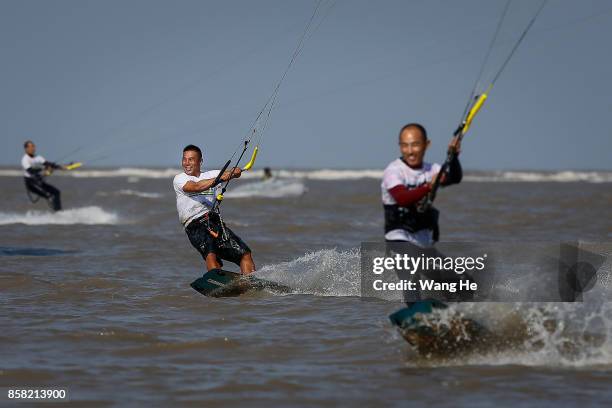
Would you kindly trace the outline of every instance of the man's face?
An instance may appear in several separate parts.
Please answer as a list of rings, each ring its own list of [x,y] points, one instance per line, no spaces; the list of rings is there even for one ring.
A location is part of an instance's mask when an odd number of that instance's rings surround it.
[[[36,148],[34,143],[28,143],[25,148],[26,155],[27,154],[31,156],[34,156],[36,151]]]
[[[182,166],[186,174],[192,176],[198,176],[200,172],[201,164],[201,159],[197,151],[187,151],[183,152],[182,162]]]
[[[401,133],[399,143],[401,153],[404,160],[411,167],[418,168],[422,166],[424,157],[426,150],[429,145],[429,140],[426,141],[424,136],[419,129],[410,127]]]

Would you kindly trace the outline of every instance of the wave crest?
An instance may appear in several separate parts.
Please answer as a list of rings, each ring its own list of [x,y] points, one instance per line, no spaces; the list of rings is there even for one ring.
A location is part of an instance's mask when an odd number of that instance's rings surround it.
[[[116,195],[135,196],[141,198],[147,198],[154,199],[163,197],[163,193],[149,192],[144,192],[135,190],[127,189],[124,189],[110,193],[108,192],[97,192],[96,195],[103,196]]]
[[[560,170],[558,171],[467,171],[464,175],[464,181],[473,182],[561,182],[612,183],[612,171],[584,171]],[[131,182],[137,182],[141,179],[170,179],[183,170],[176,168],[157,169],[153,168],[134,168],[127,167],[112,169],[83,169],[67,172],[58,172],[53,175],[57,176],[83,178],[103,178],[124,177]],[[374,179],[381,180],[383,173],[383,169],[328,169],[298,170],[278,169],[273,172],[277,179],[299,179],[327,181],[343,180]],[[0,176],[10,177],[23,176],[23,171],[15,169],[3,168],[0,172]],[[263,175],[262,170],[244,172],[241,178],[246,179],[261,179]]]
[[[250,183],[236,186],[227,193],[227,198],[244,198],[257,197],[276,198],[300,196],[305,193],[307,189],[302,181],[291,179],[278,179],[276,178],[263,181]]]
[[[8,213],[0,212],[0,225],[20,224],[31,225],[71,225],[75,224],[98,225],[110,225],[119,223],[119,218],[117,214],[108,212],[97,206],[88,206],[79,208],[69,209],[57,212],[33,210],[28,211],[22,214],[18,213]]]

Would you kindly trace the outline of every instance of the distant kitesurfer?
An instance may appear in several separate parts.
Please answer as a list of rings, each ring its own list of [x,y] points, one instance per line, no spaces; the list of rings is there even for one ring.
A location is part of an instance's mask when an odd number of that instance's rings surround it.
[[[215,180],[221,171],[217,170],[202,172],[201,167],[203,161],[201,149],[194,145],[188,145],[183,149],[182,164],[183,172],[174,177],[173,184],[176,195],[179,218],[191,243],[203,257],[208,271],[222,268],[222,260],[230,261],[240,266],[241,273],[248,274],[255,271],[255,265],[253,261],[250,249],[242,239],[226,226],[215,206],[217,198]],[[220,177],[219,181],[227,181],[232,178],[239,178],[241,174],[241,169],[237,167],[227,171]]]
[[[438,212],[431,204],[425,205],[424,201],[429,193],[441,167],[438,163],[431,164],[423,161],[426,151],[430,144],[426,129],[418,123],[411,123],[404,126],[399,133],[399,141],[400,151],[402,156],[389,164],[384,171],[381,187],[385,221],[385,240],[409,242],[423,248],[432,247],[439,237]],[[459,161],[456,157],[450,164],[448,173],[441,175],[441,187],[459,183],[462,178],[462,169]],[[460,150],[460,140],[455,136],[449,145],[450,149]]]
[[[61,202],[60,191],[55,187],[45,182],[44,178],[50,175],[54,169],[64,169],[65,167],[52,162],[46,161],[44,157],[40,155],[36,155],[36,146],[32,141],[28,140],[24,144],[25,153],[21,161],[22,166],[24,170],[24,179],[26,188],[29,195],[33,202],[35,202],[31,195],[33,195],[44,198],[48,201],[51,208],[55,211],[61,211]]]
[[[273,175],[270,168],[269,167],[265,167],[263,170],[263,177],[262,177],[264,181],[269,179],[273,178]]]

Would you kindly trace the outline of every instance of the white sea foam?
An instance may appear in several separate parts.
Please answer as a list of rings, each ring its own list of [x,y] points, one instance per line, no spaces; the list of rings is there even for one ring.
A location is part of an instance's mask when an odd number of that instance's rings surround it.
[[[319,295],[320,296],[359,296],[361,291],[360,276],[360,259],[359,250],[339,251],[335,249],[326,249],[304,255],[294,260],[277,264],[266,265],[256,272],[257,277],[285,285],[293,289],[294,293]]]
[[[226,198],[238,198],[261,197],[275,198],[299,196],[305,193],[307,190],[303,182],[295,179],[281,179],[276,178],[268,180],[243,184],[237,184],[226,194]]]
[[[602,302],[597,306],[580,303],[478,303],[456,304],[445,310],[436,312],[444,321],[446,315],[450,316],[459,310],[464,316],[477,320],[493,333],[503,338],[507,334],[525,333],[525,337],[521,341],[501,350],[483,353],[475,352],[450,360],[445,360],[442,365],[514,365],[554,367],[573,367],[606,366],[612,364],[612,306],[608,303]]]
[[[526,171],[471,172],[466,170],[463,180],[470,182],[578,182],[601,183],[612,183],[612,172],[598,171],[571,171],[546,172]],[[275,175],[286,178],[300,178],[314,180],[332,180],[382,179],[383,170],[370,169],[368,170],[342,170],[323,169],[319,170],[308,170],[304,171],[290,170],[279,170],[275,172]]]
[[[160,198],[164,195],[161,193],[149,192],[145,192],[128,189],[122,189],[117,192],[117,194],[122,195],[134,196],[144,198],[150,198],[154,199],[156,198]]]
[[[612,183],[612,172],[608,171],[567,171],[497,171],[492,172],[480,171],[465,171],[464,181],[473,182],[576,182],[603,183]],[[54,176],[85,178],[100,178],[123,177],[132,182],[136,182],[140,179],[170,179],[182,171],[177,168],[156,169],[152,168],[132,168],[128,167],[112,169],[89,169],[85,167],[74,171],[66,172],[57,171]],[[381,180],[383,169],[342,170],[338,169],[295,170],[278,169],[272,172],[277,178],[288,179],[327,180],[331,181],[342,180],[374,179]],[[21,170],[4,168],[0,170],[0,176],[14,177],[23,175]],[[263,174],[262,170],[243,172],[242,179],[261,179]]]
[[[89,206],[78,208],[68,209],[58,212],[31,210],[24,213],[8,213],[0,212],[0,225],[18,224],[35,225],[47,225],[51,224],[60,225],[84,224],[91,225],[116,224],[120,222],[117,214],[108,212],[101,208],[96,206]]]
[[[612,172],[582,171],[537,172],[513,171],[504,171],[506,172],[480,173],[467,173],[464,177],[463,181],[476,182],[557,182],[561,183],[566,182],[612,183]]]
[[[173,168],[159,169],[137,168],[120,168],[116,169],[83,170],[61,173],[61,175],[82,178],[101,178],[116,177],[149,178],[159,179],[166,178],[172,178],[177,174],[181,172],[181,170]]]
[[[118,191],[112,192],[97,192],[96,195],[103,196],[115,195],[119,195],[134,196],[142,198],[148,198],[153,199],[160,198],[164,195],[161,193],[149,192],[145,192],[128,189],[123,189]]]
[[[22,170],[6,169],[0,169],[0,176],[11,177],[15,177],[20,176],[18,177],[23,177],[23,172]]]
[[[369,178],[372,179],[381,179],[383,174],[383,170],[369,169],[371,170],[345,170],[323,169],[318,170],[306,170],[302,171],[294,170],[280,170],[274,173],[280,177],[295,178],[301,178],[315,180],[349,180]]]
[[[449,319],[458,312],[481,323],[494,334],[503,337],[506,333],[526,332],[524,339],[514,346],[491,352],[479,352],[479,348],[469,355],[462,355],[454,359],[434,360],[428,361],[432,366],[444,365],[519,365],[541,367],[576,367],[607,366],[612,364],[612,304],[604,301],[596,304],[574,303],[453,303],[448,310],[438,311],[440,320]],[[262,266],[255,276],[291,287],[294,293],[321,296],[359,296],[361,291],[360,270],[360,255],[358,249],[345,251],[327,249],[306,254],[291,261]],[[422,359],[418,359],[418,364],[429,364]],[[415,360],[409,359],[406,364],[413,365]],[[403,341],[398,337],[393,341]]]
[[[168,168],[164,169],[148,168],[130,168],[130,167],[111,169],[88,169],[84,168],[68,172],[56,171],[53,176],[58,176],[82,178],[101,178],[124,177],[136,181],[141,178],[147,179],[152,178],[156,179],[167,178],[172,178],[183,170],[176,168]],[[284,170],[280,169],[273,172],[276,177],[281,178],[323,180],[338,180],[370,178],[379,179],[382,177],[382,170],[333,170],[329,169],[309,170]],[[263,175],[263,170],[256,170],[243,173],[241,179],[261,179]],[[0,176],[23,176],[23,171],[15,169],[0,169]]]

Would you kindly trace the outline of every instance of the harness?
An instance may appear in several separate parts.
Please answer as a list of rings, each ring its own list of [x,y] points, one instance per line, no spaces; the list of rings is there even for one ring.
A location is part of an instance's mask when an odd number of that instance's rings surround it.
[[[433,241],[439,241],[439,226],[438,222],[439,216],[439,212],[434,206],[429,206],[422,211],[417,208],[417,204],[407,207],[403,207],[395,204],[393,205],[384,205],[385,229],[385,233],[398,229],[406,230],[411,233],[415,233],[421,230],[430,229],[433,231]]]
[[[42,196],[38,194],[34,194],[30,189],[28,182],[29,181],[32,183],[37,185],[40,189],[44,191],[42,184],[44,180],[39,176],[34,176],[30,178],[25,178],[26,195],[31,203],[34,204],[38,202],[41,198],[45,198],[49,207],[53,210],[53,206],[49,198]]]
[[[213,238],[221,243],[228,242],[229,238],[227,232],[225,223],[221,216],[220,212],[216,210],[211,210],[206,213],[201,219],[206,225],[206,227],[209,233]]]

